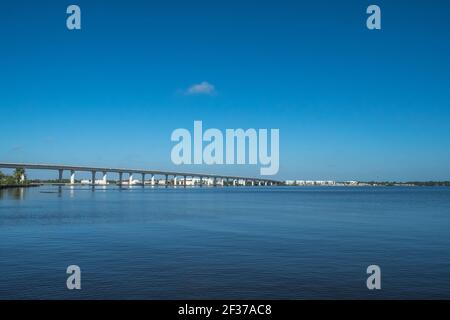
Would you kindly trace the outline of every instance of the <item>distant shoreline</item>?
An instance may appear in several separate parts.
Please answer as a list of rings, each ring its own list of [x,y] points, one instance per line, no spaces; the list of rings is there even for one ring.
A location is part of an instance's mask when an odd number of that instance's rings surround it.
[[[360,187],[364,186],[369,187],[373,186],[374,187],[380,186],[389,187],[393,187],[397,186],[404,187],[438,187],[450,187],[450,181],[409,181],[405,182],[387,181],[348,181],[344,182],[332,181],[315,181],[293,180],[288,180],[283,184],[286,186],[303,186],[307,187],[322,186],[331,186],[354,187]]]
[[[450,182],[428,182],[406,183],[366,183],[362,182],[357,184],[345,184],[323,185],[303,185],[283,184],[276,187],[302,187],[306,188],[321,187],[327,188],[328,187],[344,187],[348,188],[369,187],[450,187]],[[77,183],[73,185],[66,183],[42,182],[41,183],[21,184],[0,185],[0,189],[4,190],[5,189],[23,188],[38,187],[46,185],[49,186],[91,186],[93,185]],[[188,188],[196,187],[201,188],[201,186],[188,186]],[[165,187],[160,185],[150,186],[153,187]],[[223,186],[226,187],[244,187],[242,186]],[[114,184],[104,185],[107,186],[118,186]],[[213,187],[214,186],[203,186],[203,188]],[[143,186],[141,185],[133,185],[133,187]],[[96,185],[96,187],[100,187],[100,185]],[[167,187],[175,187],[171,185]],[[177,187],[183,187],[181,186],[174,186]]]

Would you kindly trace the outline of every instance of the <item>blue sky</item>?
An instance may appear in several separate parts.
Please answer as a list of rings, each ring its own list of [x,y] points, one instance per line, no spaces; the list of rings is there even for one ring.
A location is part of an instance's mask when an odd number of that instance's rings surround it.
[[[450,2],[442,1],[215,1],[25,1],[1,1],[0,8],[0,106],[1,122],[0,161],[51,163],[166,169],[258,176],[260,166],[187,166],[180,168],[171,163],[170,152],[174,144],[169,138],[175,128],[193,128],[193,120],[202,120],[205,128],[280,128],[280,170],[276,178],[356,180],[450,180]],[[371,4],[380,5],[382,12],[382,30],[372,32],[366,28],[366,7]],[[82,13],[82,31],[69,31],[66,27],[66,7],[71,4],[80,5]],[[214,94],[185,94],[190,86],[206,82],[214,86]]]

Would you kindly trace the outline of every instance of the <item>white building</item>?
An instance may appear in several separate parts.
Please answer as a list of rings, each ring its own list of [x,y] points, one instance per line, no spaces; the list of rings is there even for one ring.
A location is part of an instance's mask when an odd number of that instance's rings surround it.
[[[141,184],[140,180],[133,180],[132,179],[131,184],[129,180],[123,180],[122,182],[118,182],[122,185],[134,185]]]
[[[307,186],[331,186],[336,185],[336,182],[331,180],[324,181],[320,180],[315,181],[311,180],[286,180],[285,183],[286,185]]]
[[[110,184],[106,181],[102,179],[103,180],[95,180],[95,185],[106,185]],[[92,180],[82,180],[79,182],[83,185],[92,185]]]

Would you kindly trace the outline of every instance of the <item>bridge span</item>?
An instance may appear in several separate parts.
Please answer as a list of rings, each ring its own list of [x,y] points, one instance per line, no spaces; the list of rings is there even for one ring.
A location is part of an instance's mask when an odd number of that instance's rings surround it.
[[[262,185],[266,186],[271,185],[278,185],[282,182],[276,180],[270,179],[257,178],[238,176],[218,175],[202,173],[181,172],[137,169],[102,167],[92,167],[67,165],[16,163],[0,163],[0,168],[11,169],[36,170],[54,170],[58,172],[58,179],[59,183],[63,184],[63,175],[64,171],[70,172],[70,180],[69,184],[73,185],[76,184],[75,175],[76,172],[90,172],[92,176],[91,184],[94,186],[96,183],[96,173],[103,173],[102,180],[106,185],[108,173],[117,173],[119,178],[115,183],[119,185],[123,185],[123,175],[128,174],[128,184],[131,185],[133,181],[133,175],[137,174],[141,175],[142,186],[145,186],[146,176],[151,176],[150,184],[155,186],[155,177],[164,177],[165,186],[169,186],[169,178],[172,178],[173,185],[178,185],[177,177],[183,178],[179,181],[179,185],[186,186],[187,178],[196,178],[200,186],[205,185],[205,179],[212,180],[212,185],[216,186],[220,180],[223,186],[225,181],[229,185],[252,185],[250,186]],[[23,175],[21,180],[25,181],[25,175]]]

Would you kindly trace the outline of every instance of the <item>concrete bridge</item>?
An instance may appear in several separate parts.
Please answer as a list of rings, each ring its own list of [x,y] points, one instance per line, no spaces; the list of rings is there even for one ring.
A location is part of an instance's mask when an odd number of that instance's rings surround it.
[[[75,185],[75,172],[90,172],[92,176],[92,185],[96,185],[96,173],[102,173],[102,182],[107,183],[107,173],[117,173],[119,177],[117,184],[122,186],[124,173],[128,175],[128,184],[133,185],[133,174],[141,175],[142,180],[142,185],[145,186],[145,176],[151,176],[151,185],[155,185],[155,176],[164,177],[165,186],[168,186],[169,178],[173,178],[174,184],[177,184],[177,177],[182,178],[180,184],[186,187],[186,181],[188,177],[193,178],[197,178],[200,186],[204,185],[205,179],[212,180],[215,187],[219,180],[225,181],[230,185],[236,185],[241,184],[255,186],[262,185],[266,186],[271,185],[277,185],[281,183],[280,181],[269,179],[254,178],[248,177],[219,175],[196,173],[165,171],[134,169],[120,168],[98,167],[75,166],[69,165],[38,164],[14,163],[0,163],[0,168],[32,170],[54,170],[58,172],[58,179],[59,183],[63,184],[63,175],[64,171],[70,172],[70,184]],[[22,176],[22,180],[25,180],[25,176]]]

